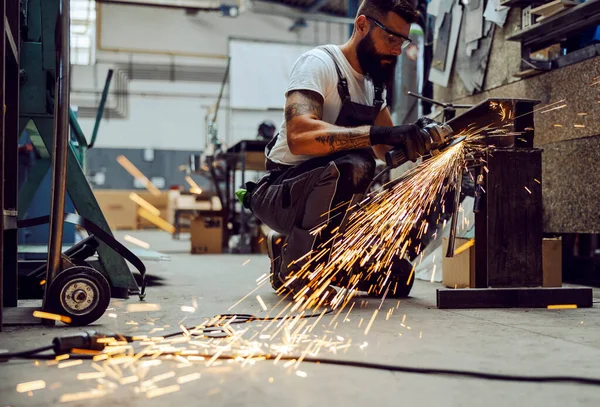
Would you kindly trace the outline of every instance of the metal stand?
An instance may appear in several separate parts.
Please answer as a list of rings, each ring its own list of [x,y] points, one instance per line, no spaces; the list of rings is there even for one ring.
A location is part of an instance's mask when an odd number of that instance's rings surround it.
[[[3,324],[3,306],[17,306],[17,231],[12,227],[16,226],[17,218],[18,177],[17,176],[19,102],[19,95],[20,11],[19,2],[8,0],[0,0],[0,86],[1,90],[0,119],[0,204],[2,211],[0,215],[0,332]]]
[[[224,156],[226,163],[227,171],[226,169],[227,178],[226,205],[224,239],[226,243],[232,233],[227,224],[238,225],[238,232],[240,236],[240,243],[238,249],[239,253],[252,253],[251,237],[247,230],[248,215],[242,204],[239,214],[236,206],[238,203],[235,193],[236,189],[236,172],[241,170],[241,186],[244,187],[246,180],[246,171],[264,171],[264,150],[268,142],[260,140],[242,140],[227,150]]]
[[[554,305],[576,305],[580,307],[592,307],[592,290],[588,288],[542,288],[543,275],[542,264],[542,182],[541,149],[533,148],[533,106],[539,102],[531,100],[500,99],[486,101],[448,123],[456,132],[473,123],[497,123],[501,126],[513,123],[507,130],[519,136],[505,136],[494,139],[490,137],[488,143],[497,146],[488,150],[485,160],[489,172],[482,172],[485,192],[475,206],[479,209],[475,217],[475,289],[437,289],[437,308],[543,307]]]
[[[61,259],[66,187],[68,141],[69,137],[69,107],[70,49],[69,27],[70,23],[70,6],[68,0],[62,0],[59,10],[58,24],[55,37],[56,73],[54,110],[56,117],[54,124],[54,143],[52,167],[52,196],[50,216],[49,235],[48,258],[46,270],[46,287],[50,287],[56,275],[62,268]],[[46,288],[41,309],[48,310],[48,289]],[[54,320],[43,320],[44,324],[53,325]]]
[[[30,0],[24,4],[29,5],[26,22],[28,28],[23,32],[27,35],[22,39],[21,68],[26,74],[21,83],[20,118],[18,134],[27,131],[38,158],[19,194],[18,212],[21,220],[25,217],[35,193],[50,167],[54,149],[54,125],[56,115],[58,121],[61,114],[47,102],[47,94],[53,94],[54,99],[60,97],[54,90],[48,88],[48,77],[60,78],[60,73],[56,70],[59,63],[54,51],[59,45],[55,38],[55,20],[61,0],[48,0],[37,2],[38,6],[32,7],[35,1]],[[67,167],[63,176],[66,180],[66,189],[78,214],[91,221],[110,234],[110,229],[81,166],[85,164],[78,157],[78,153],[66,139],[66,153]],[[116,298],[127,298],[131,290],[137,290],[137,284],[130,271],[126,261],[102,241],[97,249],[102,269],[109,277],[112,285],[112,296]],[[86,143],[82,133],[78,127],[74,115],[70,115],[68,102],[65,106],[67,115],[66,132],[70,122],[80,148]],[[109,72],[102,96],[100,111],[107,95],[111,77]],[[99,113],[89,146],[93,145],[101,117]],[[65,36],[69,36],[69,27],[67,23]]]

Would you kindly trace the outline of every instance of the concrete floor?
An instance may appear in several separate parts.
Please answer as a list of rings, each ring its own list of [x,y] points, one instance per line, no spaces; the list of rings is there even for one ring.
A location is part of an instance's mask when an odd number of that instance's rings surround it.
[[[136,393],[136,384],[106,387],[108,383],[77,379],[77,373],[94,371],[87,360],[81,365],[62,369],[39,362],[21,360],[0,364],[0,406],[86,405],[139,406],[189,405],[256,406],[370,405],[381,406],[417,405],[474,406],[538,405],[549,406],[600,406],[600,387],[560,383],[541,384],[489,381],[454,377],[410,374],[304,363],[298,368],[307,374],[302,378],[294,370],[269,361],[243,367],[237,364],[207,367],[202,362],[180,369],[176,362],[166,361],[152,370],[152,376],[175,370],[178,376],[199,372],[201,379],[180,386],[180,391],[149,399],[145,393]],[[560,310],[532,309],[438,311],[435,306],[435,289],[440,285],[417,281],[411,298],[401,302],[397,310],[397,300],[386,300],[368,334],[364,334],[366,323],[380,303],[371,298],[363,309],[360,298],[347,320],[339,323],[333,335],[352,339],[352,347],[335,355],[324,351],[319,355],[331,358],[369,361],[409,366],[472,370],[499,373],[530,375],[573,375],[600,378],[600,304],[590,309]],[[264,255],[189,255],[189,242],[172,241],[165,233],[145,231],[129,233],[150,243],[153,249],[171,254],[171,262],[149,265],[150,273],[164,279],[165,286],[148,288],[147,302],[160,304],[161,310],[149,313],[127,313],[125,305],[138,303],[134,297],[124,302],[116,300],[94,329],[102,331],[132,332],[131,320],[138,322],[137,335],[162,326],[165,332],[176,330],[178,322],[187,316],[186,325],[226,311],[256,286],[256,279],[268,270],[269,262]],[[37,327],[9,328],[0,335],[0,348],[16,351],[49,344],[53,337],[78,330],[61,326],[47,328]],[[254,296],[259,293],[270,310],[279,300],[266,284],[230,312],[265,315]],[[100,398],[60,404],[63,394],[89,391],[96,387],[108,389],[107,394]],[[15,391],[18,383],[44,379],[47,388],[28,394]],[[328,326],[334,315],[326,315],[312,333],[316,335],[331,334],[332,327]],[[194,298],[199,306],[195,314],[181,312],[181,306],[194,304]],[[176,377],[161,382],[160,387],[176,384]],[[396,309],[389,319],[384,319],[389,308]],[[595,291],[595,303],[600,299],[600,291]],[[358,328],[361,318],[366,321]]]

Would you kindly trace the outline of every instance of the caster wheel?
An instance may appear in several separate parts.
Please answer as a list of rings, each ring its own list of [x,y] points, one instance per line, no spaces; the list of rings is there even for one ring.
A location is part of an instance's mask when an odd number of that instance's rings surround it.
[[[111,292],[109,284],[105,277],[98,271],[90,267],[83,267],[77,266],[65,270],[56,275],[49,288],[47,301],[48,307],[52,312],[71,318],[70,325],[79,326],[87,325],[97,320],[103,315],[109,304],[111,296]]]

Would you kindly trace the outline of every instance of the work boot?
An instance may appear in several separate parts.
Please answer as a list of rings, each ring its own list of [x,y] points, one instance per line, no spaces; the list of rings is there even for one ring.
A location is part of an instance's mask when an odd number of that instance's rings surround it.
[[[286,236],[274,231],[270,231],[267,237],[267,243],[268,255],[271,261],[270,273],[270,280],[272,288],[276,291],[280,290],[283,284],[283,280],[281,273],[283,258],[282,259],[283,251],[282,249],[285,242],[285,237]]]

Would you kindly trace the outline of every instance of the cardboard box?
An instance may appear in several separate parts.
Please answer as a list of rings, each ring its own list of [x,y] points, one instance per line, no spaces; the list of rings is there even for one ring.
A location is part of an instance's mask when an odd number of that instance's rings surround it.
[[[475,266],[475,245],[456,255],[452,258],[445,257],[448,242],[448,238],[443,237],[442,281],[443,285],[450,288],[466,288],[474,286]],[[559,237],[558,239],[543,239],[542,245],[543,287],[562,287],[562,242]],[[470,240],[457,238],[455,245],[456,249]]]
[[[561,44],[555,44],[540,50],[534,51],[530,53],[530,59],[537,61],[551,61],[559,57],[562,53],[562,49]]]
[[[543,278],[543,287],[562,287],[562,238],[555,238],[553,239],[544,239],[542,247]]]
[[[193,254],[222,253],[223,227],[223,217],[209,217],[199,216],[192,220],[191,225],[191,253]]]
[[[448,245],[448,238],[444,236],[442,244],[443,249],[442,270],[442,284],[447,287],[454,288],[466,288],[474,286],[475,276],[475,245],[462,252],[449,259],[445,256]],[[459,249],[462,245],[468,243],[471,239],[456,238],[455,245],[455,250]]]
[[[129,195],[130,191],[126,190],[99,190],[94,190],[94,194],[109,225],[112,230],[127,230],[136,229],[137,225],[137,205],[129,199]]]

